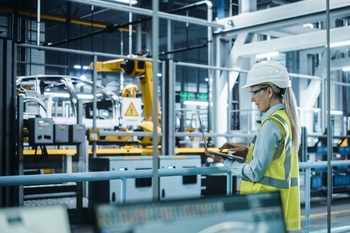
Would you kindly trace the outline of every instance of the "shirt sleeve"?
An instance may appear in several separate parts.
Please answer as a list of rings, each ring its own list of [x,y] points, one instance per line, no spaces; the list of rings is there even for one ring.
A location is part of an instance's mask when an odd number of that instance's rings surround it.
[[[224,163],[224,167],[229,170],[231,170],[232,174],[254,182],[259,181],[263,176],[272,160],[274,154],[279,144],[283,138],[283,133],[275,121],[271,120],[267,120],[262,126],[259,131],[257,135],[253,152],[253,158],[249,164],[245,163],[241,163],[234,161],[230,159],[226,159]]]

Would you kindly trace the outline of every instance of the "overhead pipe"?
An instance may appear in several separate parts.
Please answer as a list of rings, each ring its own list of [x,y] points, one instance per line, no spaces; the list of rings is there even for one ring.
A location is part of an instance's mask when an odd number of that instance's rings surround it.
[[[72,18],[70,22],[70,23],[75,24],[100,28],[105,28],[111,25],[108,24],[99,22],[93,22],[93,24],[91,24],[91,21],[82,19],[78,19]],[[40,19],[52,20],[53,21],[66,22],[66,17],[47,13],[40,13]],[[24,16],[32,17],[37,16],[37,14],[27,10],[17,10],[16,13],[17,15]],[[5,7],[1,7],[0,10],[0,12],[11,13],[13,13],[13,9],[11,8]],[[129,29],[118,29],[120,30],[124,30],[125,31]]]
[[[184,48],[177,49],[170,51],[164,51],[159,53],[159,55],[166,55],[180,52],[192,50],[206,47],[209,45],[207,44],[199,44],[197,45],[184,47]]]

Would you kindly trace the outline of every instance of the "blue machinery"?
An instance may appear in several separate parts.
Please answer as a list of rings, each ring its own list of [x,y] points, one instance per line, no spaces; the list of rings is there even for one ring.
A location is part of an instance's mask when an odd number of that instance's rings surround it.
[[[86,172],[64,174],[66,173],[59,174],[37,175],[24,175],[0,177],[0,187],[9,186],[29,185],[40,184],[48,184],[66,182],[76,182],[97,181],[118,179],[122,180],[121,184],[122,196],[120,201],[124,204],[126,194],[125,190],[127,179],[132,178],[150,178],[153,174],[151,170],[142,170],[138,171],[120,171]],[[232,195],[232,175],[221,167],[201,167],[199,168],[162,169],[158,169],[158,173],[159,177],[177,176],[184,175],[195,175],[218,174],[227,173],[226,195]],[[310,232],[310,206],[311,184],[311,172],[313,168],[322,168],[327,167],[327,161],[323,161],[319,162],[300,162],[300,170],[305,172],[305,224],[304,228],[305,232]],[[339,160],[337,161],[331,161],[331,167],[340,166],[350,166],[350,160]]]

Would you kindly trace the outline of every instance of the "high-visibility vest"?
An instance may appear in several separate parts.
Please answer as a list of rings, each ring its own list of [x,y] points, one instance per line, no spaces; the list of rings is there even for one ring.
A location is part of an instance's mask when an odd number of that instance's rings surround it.
[[[273,156],[273,158],[264,175],[259,181],[255,182],[250,181],[243,178],[240,187],[240,193],[245,194],[263,192],[280,191],[281,195],[281,200],[284,214],[284,218],[287,230],[291,231],[300,229],[300,196],[299,173],[298,155],[294,151],[292,147],[292,132],[290,122],[285,110],[277,110],[269,116],[261,123],[260,127],[268,120],[274,120],[280,128],[285,132],[285,138],[277,148]],[[256,135],[250,144],[246,160],[246,163],[250,163],[253,158],[253,153],[256,137]]]

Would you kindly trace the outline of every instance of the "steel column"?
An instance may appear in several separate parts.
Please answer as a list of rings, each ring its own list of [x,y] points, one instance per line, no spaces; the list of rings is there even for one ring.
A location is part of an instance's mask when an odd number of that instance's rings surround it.
[[[15,78],[13,78],[13,70],[14,64],[13,59],[14,43],[10,40],[0,40],[0,84],[1,88],[0,107],[1,111],[0,118],[0,137],[1,141],[0,148],[0,176],[18,175],[18,158],[16,154],[16,143],[15,135],[16,121],[14,117],[16,113],[15,102]],[[10,187],[8,188],[2,188],[0,194],[0,206],[13,206],[18,205],[18,187]]]
[[[174,65],[174,61],[170,59],[163,61],[163,66],[162,79],[163,77],[162,86],[163,90],[162,101],[162,129],[163,133],[162,142],[162,155],[175,155],[175,119],[174,115],[175,115],[174,111],[175,107],[175,84]]]

